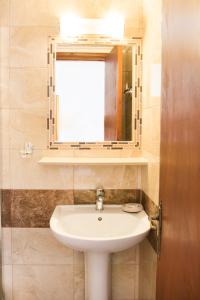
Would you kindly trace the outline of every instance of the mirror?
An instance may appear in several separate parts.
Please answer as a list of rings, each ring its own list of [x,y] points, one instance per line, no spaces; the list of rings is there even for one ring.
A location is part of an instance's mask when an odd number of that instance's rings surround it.
[[[102,40],[98,43],[92,40],[74,42],[65,42],[54,39],[50,47],[48,58],[50,66],[50,88],[53,87],[52,94],[49,90],[50,104],[50,122],[52,118],[52,127],[53,141],[58,144],[63,143],[89,142],[122,141],[134,141],[137,134],[137,125],[135,119],[140,122],[141,116],[137,116],[139,111],[139,105],[138,103],[141,81],[139,76],[138,49],[138,44],[137,40],[125,41],[116,43]],[[139,88],[138,94],[136,88]]]

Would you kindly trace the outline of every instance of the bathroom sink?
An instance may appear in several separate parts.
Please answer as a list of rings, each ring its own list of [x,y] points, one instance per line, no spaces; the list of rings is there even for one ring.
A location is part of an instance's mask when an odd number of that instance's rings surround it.
[[[77,250],[85,251],[106,252],[115,252],[124,250],[142,241],[148,233],[150,229],[150,223],[147,215],[144,211],[134,214],[123,212],[120,205],[104,205],[104,210],[100,212],[96,210],[94,205],[62,205],[56,207],[50,221],[50,227],[57,239],[64,244]]]
[[[95,205],[61,205],[56,207],[50,220],[50,228],[57,239],[63,244],[76,250],[84,251],[85,255],[85,298],[88,300],[107,300],[111,299],[111,274],[110,253],[124,250],[137,244],[145,238],[150,229],[150,223],[147,215],[144,211],[133,214],[123,212],[120,205],[104,205],[104,211],[98,211],[95,209]]]

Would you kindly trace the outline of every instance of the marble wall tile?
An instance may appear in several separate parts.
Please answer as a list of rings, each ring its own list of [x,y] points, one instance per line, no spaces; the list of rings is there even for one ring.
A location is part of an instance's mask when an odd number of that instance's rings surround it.
[[[74,275],[73,279],[74,295],[74,300],[81,300],[85,299],[85,267],[84,265],[83,254],[78,253],[80,254],[74,256],[75,259],[74,264]],[[76,252],[75,250],[74,252]]]
[[[15,190],[12,196],[14,200],[12,203],[11,211],[12,219],[12,227],[49,227],[49,221],[54,209],[56,205],[63,204],[72,204],[73,200],[73,192],[69,190],[65,192],[57,190],[49,192],[49,191],[42,190],[39,192],[34,190],[30,191],[24,190],[25,191],[19,190]]]
[[[49,227],[49,221],[52,213],[56,205],[63,204],[79,204],[94,203],[96,198],[96,190],[29,190],[18,189],[16,190],[2,190],[2,223],[3,227]],[[140,190],[129,190],[123,189],[121,190],[105,190],[105,203],[121,204],[127,202],[140,202],[142,193]]]
[[[12,239],[11,228],[2,228],[2,265],[11,265],[12,263]]]
[[[128,189],[106,189],[105,192],[105,199],[104,203],[107,204],[119,204],[131,202],[139,202],[140,200],[141,195],[142,195],[140,190]],[[96,201],[96,190],[92,189],[90,190],[74,190],[74,203],[77,204],[84,204],[95,203]]]
[[[9,149],[1,148],[0,146],[0,162],[1,166],[0,179],[0,186],[1,188],[5,188],[9,189],[11,188],[10,173],[10,151]]]
[[[10,32],[10,67],[47,67],[47,56],[48,36],[52,35],[56,35],[58,32],[58,28],[52,27],[27,26],[26,26],[21,26],[17,27],[11,27]]]
[[[138,264],[139,262],[139,246],[135,246],[133,247],[128,249],[120,252],[114,253],[112,255],[112,264],[124,264],[122,265],[131,264]]]
[[[10,74],[9,68],[5,66],[1,66],[1,62],[0,65],[0,92],[1,90],[0,97],[0,108],[3,109],[8,109],[10,104],[10,100],[8,95],[9,87],[9,72]]]
[[[12,109],[10,113],[10,137],[11,135],[10,141],[11,145],[10,145],[12,149],[20,149],[20,147],[23,147],[24,143],[30,140],[35,149],[45,149],[48,143],[47,128],[47,109],[39,109],[29,109],[23,110],[25,109]]]
[[[1,6],[0,13],[0,26],[8,26],[9,24],[9,15],[10,1],[8,0],[0,0],[0,8]]]
[[[89,167],[74,167],[74,189],[95,189],[99,186],[103,186],[106,189],[136,189],[140,188],[140,182],[138,179],[138,167],[124,166],[93,166]]]
[[[156,298],[156,263],[151,263],[153,262],[149,263],[141,263],[139,267],[139,283],[140,281],[139,288],[139,300],[155,300]]]
[[[19,153],[20,149],[18,150],[11,150],[10,162],[11,166],[10,174],[11,188],[14,189],[73,189],[73,167],[59,166],[45,166],[38,163],[38,162],[44,155],[45,151],[39,150],[33,150],[32,156],[26,159],[22,158]],[[23,143],[20,148],[23,149]]]
[[[157,256],[155,252],[147,239],[145,239],[139,246],[140,250],[139,255],[139,278],[138,299],[141,300],[155,300],[156,298],[156,278],[157,260]]]
[[[44,190],[4,190],[2,193],[2,226],[5,227],[49,227],[49,221],[53,211],[56,205],[63,204],[73,204],[73,190],[60,191],[62,190],[50,190],[52,191]]]
[[[3,67],[9,67],[9,34],[10,30],[8,26],[2,26],[0,25],[0,66]],[[0,22],[1,24],[1,16],[0,17]],[[1,14],[1,11],[0,13]]]
[[[131,265],[115,264],[113,265],[112,266],[112,299],[115,300],[131,300],[135,299],[137,294],[138,276],[138,269],[137,265]]]
[[[9,149],[10,145],[10,110],[8,109],[2,109],[0,112],[1,116],[0,121],[0,147],[5,149]]]
[[[2,293],[4,298],[2,299],[7,300],[13,300],[12,285],[12,265],[3,265],[2,268]]]
[[[13,265],[13,299],[18,300],[26,299],[27,300],[59,300],[63,299],[68,300],[73,300],[73,265],[46,265]]]
[[[19,109],[26,109],[27,113],[34,109],[46,109],[46,115],[48,110],[47,91],[47,68],[10,68],[10,81],[9,90],[10,104],[10,108]]]
[[[159,205],[159,181],[160,169],[160,165],[159,160],[155,158],[153,160],[151,156],[146,156],[149,157],[148,171],[143,168],[142,169],[142,177],[141,175],[142,181],[142,188],[143,190],[148,196],[156,205]]]
[[[140,202],[141,198],[141,190],[137,189],[107,189],[109,190],[105,190],[105,203],[113,203],[120,204],[134,202]]]
[[[158,258],[157,255],[151,246],[148,240],[146,239],[139,244],[139,262],[142,263],[156,263]]]
[[[48,5],[48,0],[29,0],[28,2],[25,0],[11,0],[11,25],[16,26],[46,26],[51,25],[49,16]]]
[[[13,264],[24,265],[22,264],[37,265],[66,265],[73,264],[73,250],[70,248],[68,248],[56,240],[49,228],[12,228],[12,252]]]

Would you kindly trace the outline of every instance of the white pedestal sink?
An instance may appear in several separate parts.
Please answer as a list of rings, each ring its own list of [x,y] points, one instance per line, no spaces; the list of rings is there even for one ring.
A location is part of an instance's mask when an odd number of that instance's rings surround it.
[[[86,300],[111,300],[110,287],[111,287],[110,272],[110,253],[124,250],[137,244],[145,238],[150,229],[150,223],[147,215],[144,211],[134,214],[123,212],[120,205],[104,205],[104,210],[100,212],[96,210],[94,205],[62,205],[56,207],[52,215],[50,222],[50,228],[57,239],[65,245],[74,249],[85,252],[86,298]]]

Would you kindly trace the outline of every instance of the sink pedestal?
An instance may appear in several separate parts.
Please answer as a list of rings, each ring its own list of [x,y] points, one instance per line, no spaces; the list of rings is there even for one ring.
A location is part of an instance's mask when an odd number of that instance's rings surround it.
[[[93,252],[86,252],[85,255],[85,291],[86,291],[85,295],[86,300],[110,300],[111,298],[111,274],[110,257],[109,253]]]

